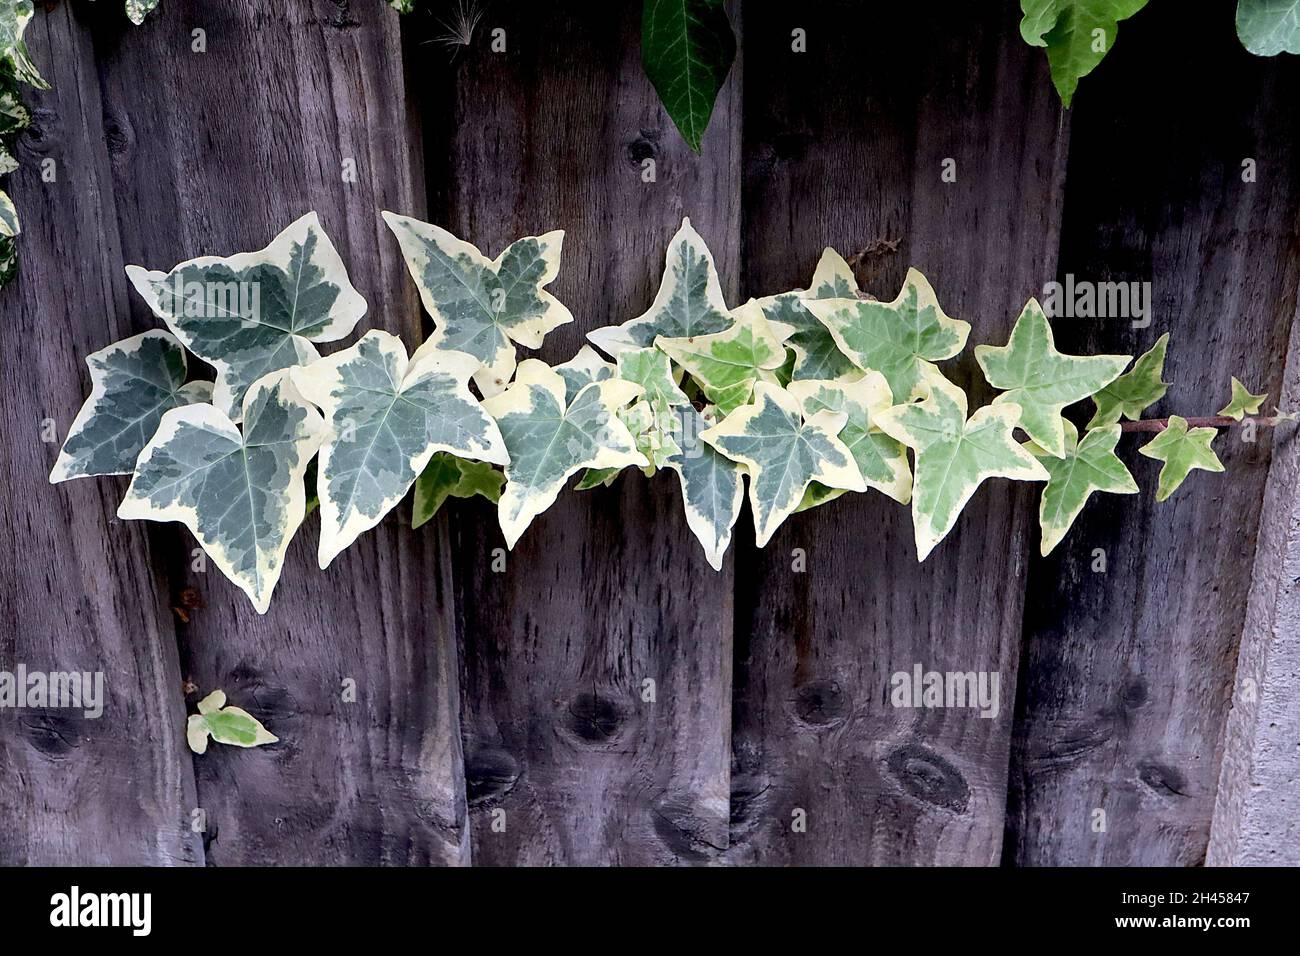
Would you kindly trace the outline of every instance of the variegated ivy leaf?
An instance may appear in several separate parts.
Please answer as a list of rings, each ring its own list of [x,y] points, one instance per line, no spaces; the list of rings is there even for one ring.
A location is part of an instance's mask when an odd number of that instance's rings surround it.
[[[0,238],[11,238],[19,234],[21,230],[16,208],[10,198],[4,191],[0,191]]]
[[[788,391],[798,399],[805,419],[821,412],[844,413],[848,418],[838,437],[850,451],[867,486],[878,490],[902,504],[911,502],[912,478],[905,448],[899,441],[883,432],[875,422],[876,416],[893,405],[887,383],[879,372],[871,372],[852,382],[821,380],[792,381]],[[834,489],[813,482],[800,507],[800,511],[843,495],[843,489]]]
[[[1259,56],[1274,56],[1284,52],[1300,55],[1300,0],[1239,0],[1236,15],[1236,27],[1239,38],[1248,51]]]
[[[10,91],[0,92],[0,136],[6,136],[24,129],[30,125],[31,117],[30,112],[14,92]]]
[[[179,264],[167,274],[128,265],[127,276],[153,310],[189,350],[218,369],[212,403],[237,422],[245,393],[254,381],[273,371],[309,363],[319,357],[312,343],[336,341],[350,334],[367,309],[365,301],[349,282],[343,263],[313,211],[291,224],[261,251],[222,258],[207,255]]]
[[[569,477],[581,470],[649,465],[647,459],[636,450],[634,439],[616,413],[642,392],[639,386],[615,378],[586,385],[566,404],[564,378],[540,361],[531,359],[520,363],[514,381],[502,393],[485,400],[484,407],[497,420],[510,458],[505,470],[507,482],[498,506],[500,523],[508,548],[512,548],[532,520],[552,505]]]
[[[571,400],[585,385],[615,377],[618,372],[614,364],[606,361],[590,346],[584,345],[572,359],[553,368],[564,379],[566,390],[566,402]]]
[[[146,17],[158,6],[159,0],[126,0],[125,7],[128,19],[135,25],[141,25]]]
[[[1194,469],[1223,473],[1224,467],[1210,446],[1217,435],[1217,430],[1210,427],[1189,428],[1187,420],[1177,415],[1169,417],[1167,425],[1152,441],[1138,450],[1141,455],[1164,462],[1160,472],[1156,500],[1162,502],[1170,497]]]
[[[402,499],[435,452],[446,451],[465,458],[505,464],[507,457],[498,427],[470,392],[467,382],[480,366],[476,358],[465,353],[422,346],[410,360],[399,337],[376,329],[351,347],[292,371],[298,390],[323,411],[329,431],[320,451],[317,488],[321,509],[320,568],[324,568],[363,532],[375,526]]]
[[[0,4],[0,64],[7,65],[18,81],[39,89],[48,89],[49,85],[41,76],[31,59],[24,40],[24,34],[33,16],[34,6],[31,0],[3,0]]]
[[[915,450],[915,460],[912,511],[918,559],[923,561],[954,526],[964,506],[987,478],[1000,477],[1023,480],[1046,480],[1050,475],[1038,461],[1014,440],[1013,435],[1021,410],[1012,402],[980,408],[967,420],[967,395],[937,372],[927,373],[930,396],[920,403],[894,406],[877,414],[875,422],[885,432]]]
[[[1020,426],[1039,446],[1058,459],[1066,456],[1062,412],[1065,406],[1093,395],[1119,376],[1132,358],[1126,355],[1071,356],[1056,351],[1052,330],[1038,302],[1030,298],[1012,330],[1007,346],[980,345],[975,348],[976,359],[990,384],[1003,391],[995,400],[994,404],[1013,403],[1021,408]]]
[[[1148,0],[1020,0],[1024,15],[1021,24],[1021,36],[1028,44],[1046,48],[1052,79],[1065,107],[1069,108],[1080,78],[1093,70],[1111,48],[1117,36],[1119,22],[1141,10]]]
[[[531,349],[541,348],[545,334],[574,319],[568,309],[544,288],[556,278],[559,269],[564,231],[551,231],[539,237],[526,237],[515,241],[491,262],[474,246],[435,225],[385,211],[382,216],[397,238],[409,270],[435,326],[427,344],[437,348],[461,351],[473,355],[481,364],[473,379],[484,396],[499,394],[508,383],[516,365],[515,343]]]
[[[1161,381],[1169,336],[1164,332],[1150,350],[1138,358],[1131,369],[1098,391],[1092,398],[1096,406],[1096,412],[1086,427],[1090,429],[1118,422],[1122,416],[1131,420],[1137,420],[1145,409],[1166,395],[1169,383]]]
[[[716,570],[720,570],[743,499],[743,466],[720,453],[701,439],[702,434],[712,423],[691,405],[680,408],[680,426],[674,435],[680,450],[667,459],[664,466],[678,472],[688,526],[704,549],[707,561]]]
[[[863,371],[879,371],[885,378],[896,401],[907,402],[925,396],[927,372],[938,369],[933,363],[956,356],[965,346],[970,328],[968,323],[950,318],[944,314],[929,283],[919,271],[909,268],[903,289],[893,302],[887,303],[844,298],[828,299],[805,299],[805,305],[830,331],[839,349]]]
[[[794,380],[856,379],[862,372],[839,349],[829,329],[803,305],[805,299],[855,298],[858,292],[858,286],[852,270],[841,256],[828,246],[824,251],[818,264],[809,290],[805,292],[798,290],[758,300],[770,325],[794,355],[787,382]]]
[[[750,477],[749,496],[754,517],[757,546],[764,546],[781,523],[797,509],[810,483],[816,480],[825,486],[860,492],[867,488],[849,449],[836,437],[847,421],[847,414],[822,411],[804,420],[796,397],[772,384],[760,381],[754,388],[754,404],[741,407],[701,434],[700,438],[725,456],[746,465]]]
[[[638,448],[651,463],[650,473],[664,466],[668,458],[681,451],[673,436],[681,422],[675,409],[690,405],[690,400],[676,383],[669,356],[654,348],[624,350],[617,355],[618,377],[642,387],[644,396],[628,412],[637,416],[636,421],[624,414],[624,419],[637,441]]]
[[[657,337],[654,344],[690,373],[708,399],[726,414],[750,401],[755,383],[762,381],[777,384],[776,370],[785,362],[786,354],[781,339],[768,322],[761,304],[752,300],[733,312],[734,325],[721,332],[682,338]]]
[[[1064,423],[1064,456],[1057,457],[1033,442],[1024,445],[1048,471],[1049,478],[1041,496],[1039,514],[1041,533],[1040,554],[1046,557],[1064,537],[1093,493],[1136,494],[1139,489],[1127,467],[1113,452],[1121,434],[1120,425],[1109,425],[1087,432],[1081,442],[1075,426],[1066,419]]]
[[[223,691],[217,689],[198,703],[198,714],[189,716],[186,730],[187,742],[193,752],[200,755],[206,752],[209,737],[219,743],[247,748],[277,742],[279,738],[267,731],[263,725],[242,708],[226,705],[226,696]]]
[[[13,172],[17,169],[19,164],[10,151],[0,142],[0,176],[4,176]],[[0,195],[4,195],[1,190]]]
[[[0,237],[0,288],[11,280],[17,269],[17,258],[15,241],[11,238]]]
[[[324,425],[319,413],[292,386],[289,370],[279,370],[259,380],[245,392],[242,432],[224,412],[208,404],[190,405],[165,412],[157,431],[139,457],[131,484],[117,514],[122,518],[181,522],[188,526],[216,566],[249,596],[258,613],[265,613],[282,568],[285,552],[305,513],[304,471],[323,439]]]
[[[173,408],[211,401],[212,383],[204,381],[185,383],[187,364],[184,350],[173,336],[162,330],[154,330],[117,342],[87,357],[92,389],[72,424],[49,479],[52,484],[84,476],[133,473],[140,452],[155,433],[165,412]]]
[[[656,298],[647,312],[618,326],[605,327],[588,333],[588,339],[608,354],[615,356],[624,349],[650,347],[658,337],[679,338],[706,335],[724,330],[732,324],[723,296],[714,261],[706,245],[687,218],[669,243],[664,274]]]
[[[1230,417],[1239,421],[1247,414],[1257,414],[1268,396],[1268,392],[1257,395],[1251,393],[1236,377],[1231,377],[1231,401],[1223,408],[1218,411],[1216,415]]]
[[[448,497],[469,498],[480,495],[495,503],[499,502],[505,480],[504,474],[487,462],[466,460],[446,452],[438,452],[433,455],[415,483],[412,528],[418,528],[433,518]]]

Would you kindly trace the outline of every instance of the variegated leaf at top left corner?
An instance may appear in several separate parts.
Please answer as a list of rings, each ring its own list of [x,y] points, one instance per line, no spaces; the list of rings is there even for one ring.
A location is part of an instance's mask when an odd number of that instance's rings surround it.
[[[761,382],[754,386],[754,403],[737,409],[699,436],[723,455],[747,466],[749,475],[749,498],[754,517],[757,547],[764,546],[782,522],[797,509],[809,485],[815,480],[829,487],[861,492],[867,487],[849,450],[837,436],[846,423],[846,414],[822,411],[804,420],[797,398],[773,384]]]
[[[238,421],[246,392],[253,382],[273,371],[309,363],[319,357],[312,343],[336,341],[350,334],[366,310],[366,303],[351,284],[342,261],[313,212],[288,225],[264,250],[222,258],[205,256],[179,264],[166,274],[129,265],[125,271],[136,289],[186,348],[218,369],[212,402],[233,421]]]
[[[396,237],[423,304],[435,323],[427,346],[470,353],[481,363],[473,378],[484,396],[500,394],[516,368],[516,343],[530,349],[541,348],[545,334],[574,319],[568,309],[544,288],[558,276],[564,235],[562,229],[519,239],[509,245],[495,260],[490,261],[474,246],[436,225],[384,211],[383,218]]]
[[[508,459],[497,425],[469,391],[468,382],[479,366],[473,355],[423,346],[409,359],[400,338],[383,331],[371,331],[353,346],[291,371],[298,390],[324,412],[329,434],[321,448],[316,480],[321,512],[320,567],[324,568],[363,532],[375,526],[402,499],[435,452],[444,451],[466,458],[502,464]]]
[[[324,435],[322,416],[295,390],[288,369],[274,372],[255,382],[245,393],[242,429],[212,404],[193,404],[165,412],[157,431],[141,453],[129,489],[117,512],[120,518],[183,522],[189,528],[217,568],[248,595],[258,613],[265,613],[280,575],[286,550],[306,511],[304,474]]]
[[[501,393],[485,400],[483,405],[497,421],[509,456],[506,487],[498,504],[499,520],[508,548],[512,548],[532,520],[553,504],[569,477],[581,470],[648,466],[648,460],[636,450],[635,441],[617,412],[643,392],[640,386],[616,378],[584,385],[569,403],[565,401],[565,379],[541,361],[531,359],[520,363],[514,381]]]
[[[669,242],[662,280],[655,300],[645,313],[620,325],[601,328],[588,333],[588,339],[612,357],[627,348],[643,348],[653,345],[658,337],[685,338],[720,332],[732,325],[713,258],[704,241],[687,218]]]
[[[74,419],[49,479],[52,484],[79,477],[132,473],[141,450],[155,433],[165,412],[175,407],[211,401],[212,383],[204,381],[185,382],[187,367],[185,351],[171,334],[162,330],[152,330],[118,342],[86,357],[92,386],[90,394]]]

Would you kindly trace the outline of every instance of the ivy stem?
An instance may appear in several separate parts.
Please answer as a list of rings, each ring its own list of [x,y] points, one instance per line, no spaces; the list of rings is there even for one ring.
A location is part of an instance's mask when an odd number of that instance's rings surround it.
[[[1274,427],[1295,419],[1289,415],[1254,417],[1248,415],[1240,421],[1227,416],[1190,417],[1185,419],[1189,427],[1204,427],[1227,428],[1243,426],[1247,421],[1254,423],[1256,427]],[[1162,432],[1168,425],[1168,418],[1131,421],[1120,422],[1122,432]]]

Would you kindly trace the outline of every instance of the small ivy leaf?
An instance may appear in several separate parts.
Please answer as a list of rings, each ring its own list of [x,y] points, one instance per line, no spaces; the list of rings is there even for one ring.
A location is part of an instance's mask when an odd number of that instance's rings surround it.
[[[912,477],[904,445],[881,430],[874,419],[893,405],[887,382],[879,372],[870,372],[853,382],[804,380],[791,383],[789,390],[799,401],[805,420],[822,411],[846,414],[846,423],[837,436],[850,451],[867,486],[876,489],[902,504],[909,504],[912,492]],[[799,510],[834,499],[843,493],[843,489],[826,489],[814,483]]]
[[[300,392],[323,411],[329,431],[320,451],[317,488],[321,509],[320,568],[324,568],[362,533],[374,527],[403,498],[435,452],[444,451],[463,457],[504,465],[508,457],[497,425],[469,391],[468,380],[479,368],[478,360],[467,354],[423,345],[410,360],[399,337],[379,330],[369,332],[353,346],[291,372]]]
[[[1031,298],[1016,322],[1006,347],[982,345],[975,348],[976,359],[990,384],[1004,391],[994,400],[994,404],[1013,403],[1021,408],[1020,426],[1038,445],[1057,458],[1065,457],[1062,409],[1092,395],[1117,378],[1132,359],[1126,355],[1071,356],[1056,350],[1050,325],[1038,302]]]
[[[1223,408],[1218,411],[1216,415],[1230,417],[1239,421],[1247,414],[1258,414],[1264,401],[1268,398],[1268,392],[1257,395],[1250,393],[1246,388],[1236,377],[1231,377],[1231,401]]]
[[[852,270],[840,255],[827,246],[819,260],[809,291],[797,290],[757,300],[772,328],[793,353],[788,375],[782,376],[786,384],[794,380],[852,380],[860,377],[860,370],[838,347],[829,329],[803,305],[805,299],[850,299],[857,296],[858,286]]]
[[[967,419],[967,398],[964,392],[935,371],[927,374],[929,397],[916,404],[897,405],[878,413],[875,420],[878,427],[915,451],[915,477],[911,504],[918,557],[922,562],[952,529],[966,503],[986,479],[997,477],[1024,480],[1048,480],[1049,474],[1035,458],[1015,441],[1012,434],[1019,421],[1020,409],[1013,402],[982,407]]]
[[[147,16],[158,6],[160,0],[126,0],[125,7],[128,19],[137,26],[142,24]]]
[[[246,748],[278,742],[279,738],[272,734],[255,718],[242,708],[226,705],[226,695],[218,689],[198,703],[199,713],[188,717],[186,730],[187,742],[193,752],[200,755],[206,752],[209,737],[219,743]]]
[[[574,487],[574,491],[582,491],[591,490],[598,487],[609,487],[621,472],[622,468],[608,468],[604,469],[587,469]]]
[[[1239,0],[1236,16],[1236,27],[1239,38],[1246,49],[1253,54],[1261,56],[1274,56],[1284,52],[1300,55],[1300,0]]]
[[[830,331],[839,349],[862,371],[878,371],[885,377],[895,401],[906,402],[925,396],[927,372],[938,369],[933,363],[954,357],[964,349],[970,330],[968,323],[950,318],[944,314],[929,283],[919,271],[909,268],[903,289],[893,302],[887,303],[846,298],[824,299],[805,299],[805,305]]]
[[[21,230],[16,208],[9,196],[4,192],[0,190],[0,238],[11,238],[18,235]]]
[[[506,485],[498,505],[499,520],[508,548],[512,548],[532,520],[552,505],[569,477],[585,468],[604,469],[650,464],[636,449],[634,439],[616,413],[642,392],[639,386],[613,378],[583,387],[569,404],[565,402],[565,382],[561,375],[539,360],[527,360],[520,364],[514,381],[501,393],[484,401],[484,408],[497,420],[510,459],[505,469]]]
[[[8,175],[18,169],[19,165],[16,159],[3,143],[0,143],[0,176]],[[0,196],[5,196],[4,192],[0,190]],[[1,205],[5,200],[0,200]]]
[[[212,405],[196,404],[168,410],[137,461],[134,476],[118,511],[119,518],[184,522],[219,569],[248,595],[259,614],[266,612],[290,541],[305,516],[304,472],[324,437],[324,421],[292,385],[289,370],[280,370],[258,380],[244,394],[243,433],[229,417]]]
[[[5,65],[17,81],[41,90],[49,89],[49,85],[42,77],[32,61],[24,40],[24,34],[33,16],[34,6],[31,0],[6,0],[0,7],[0,63]]]
[[[1046,47],[1052,79],[1064,106],[1069,108],[1080,78],[1091,72],[1111,48],[1117,35],[1119,22],[1132,16],[1146,6],[1147,0],[1021,0],[1021,8],[1024,15],[1020,27],[1022,37],[1030,46]],[[1096,31],[1101,31],[1102,37],[1095,37]]]
[[[262,251],[221,258],[207,255],[181,263],[167,273],[127,265],[126,272],[134,287],[185,347],[217,369],[212,403],[233,421],[238,421],[245,393],[252,383],[273,371],[309,363],[319,357],[312,343],[336,341],[350,335],[367,308],[364,300],[349,281],[344,265],[313,211],[289,225]]]
[[[1110,425],[1087,432],[1081,442],[1075,426],[1067,420],[1064,424],[1064,456],[1055,456],[1035,443],[1026,443],[1025,448],[1038,458],[1050,476],[1040,498],[1039,519],[1042,533],[1040,551],[1046,557],[1064,537],[1093,493],[1136,494],[1139,489],[1127,467],[1113,452],[1122,433],[1119,425]]]
[[[1192,470],[1198,469],[1214,472],[1224,472],[1224,467],[1210,446],[1217,435],[1217,430],[1210,427],[1189,428],[1186,419],[1176,415],[1169,417],[1167,427],[1150,442],[1138,450],[1141,455],[1164,462],[1160,472],[1156,500],[1163,503],[1181,486]]]
[[[418,528],[433,518],[448,497],[469,498],[480,495],[495,504],[499,501],[505,481],[505,475],[487,462],[468,460],[440,450],[432,456],[415,483],[412,528]]]
[[[185,384],[187,364],[184,350],[172,335],[162,330],[153,330],[118,342],[86,357],[93,388],[74,420],[49,478],[51,484],[86,476],[132,473],[140,452],[156,431],[164,413],[172,408],[211,401],[212,383],[201,380]]]
[[[724,330],[732,324],[723,296],[714,260],[702,238],[692,227],[687,217],[669,243],[663,277],[656,298],[647,312],[618,326],[605,327],[590,332],[586,338],[612,357],[625,349],[650,347],[658,337],[677,338],[710,334]]]
[[[744,498],[743,467],[720,453],[701,439],[711,422],[691,405],[682,407],[675,439],[679,451],[667,459],[664,466],[678,473],[688,526],[704,549],[707,561],[716,570],[720,570]]]
[[[756,382],[777,383],[776,371],[785,361],[786,353],[780,338],[768,323],[761,305],[752,300],[733,312],[734,324],[720,332],[683,338],[658,337],[654,344],[688,372],[700,386],[707,398],[725,414],[749,402]]]
[[[866,485],[848,448],[836,437],[847,421],[845,413],[819,412],[804,421],[797,398],[767,381],[754,385],[754,404],[737,408],[699,437],[727,457],[746,466],[750,477],[749,496],[755,524],[756,544],[762,548],[785,519],[796,510],[811,482],[852,491],[866,491]]]
[[[642,19],[642,65],[667,112],[691,149],[698,153],[718,95],[735,56],[736,42],[722,0],[644,0]]]
[[[1169,384],[1161,380],[1169,337],[1169,333],[1163,333],[1150,350],[1138,358],[1131,369],[1098,391],[1092,398],[1096,406],[1096,412],[1085,428],[1090,429],[1118,422],[1122,416],[1131,420],[1137,420],[1145,409],[1156,402],[1166,394]]]
[[[573,397],[586,385],[616,377],[617,369],[615,365],[606,361],[589,345],[583,345],[576,355],[569,361],[553,367],[555,371],[561,375],[565,382],[566,392],[565,402],[572,401]]]
[[[518,238],[494,260],[490,261],[475,247],[434,224],[384,211],[383,218],[397,238],[409,270],[435,326],[426,346],[461,351],[474,356],[481,364],[473,379],[485,397],[501,393],[516,367],[516,343],[530,349],[540,348],[547,333],[574,320],[569,310],[545,288],[558,275],[565,232],[558,230],[536,237]]]

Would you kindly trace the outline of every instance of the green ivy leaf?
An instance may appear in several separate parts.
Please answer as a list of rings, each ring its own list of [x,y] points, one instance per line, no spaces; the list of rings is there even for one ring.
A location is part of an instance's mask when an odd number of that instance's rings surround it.
[[[758,548],[765,545],[782,522],[797,509],[810,483],[816,481],[829,487],[862,492],[867,487],[848,448],[836,437],[846,424],[847,414],[822,411],[804,420],[796,397],[774,385],[760,381],[754,388],[754,403],[737,409],[700,435],[701,439],[727,457],[746,466],[750,477],[749,494]]]
[[[1283,52],[1300,54],[1300,0],[1239,0],[1236,16],[1236,27],[1239,38],[1248,51],[1259,56],[1273,56]]]
[[[912,510],[918,558],[922,562],[953,528],[962,509],[985,479],[996,477],[1024,480],[1048,480],[1049,474],[1037,460],[1014,440],[1012,433],[1019,421],[1020,409],[1013,402],[981,407],[967,420],[967,398],[964,392],[936,372],[928,373],[929,397],[919,403],[895,406],[877,414],[875,422],[885,432],[916,451]]]
[[[433,518],[448,497],[469,498],[480,495],[495,504],[499,502],[505,481],[505,475],[488,463],[464,459],[446,452],[438,452],[433,455],[415,483],[412,528],[418,528]]]
[[[788,389],[799,401],[804,417],[809,418],[821,411],[846,414],[846,423],[837,436],[850,451],[867,486],[878,490],[902,504],[911,502],[912,480],[905,445],[881,431],[874,418],[893,404],[887,383],[879,372],[870,372],[853,382],[805,380],[792,382]],[[843,494],[843,489],[833,489],[813,483],[798,511],[827,502]]]
[[[850,266],[829,246],[824,251],[815,271],[809,292],[794,291],[757,300],[774,331],[793,352],[793,359],[786,383],[795,380],[850,380],[860,377],[861,371],[838,347],[829,329],[803,305],[805,299],[855,298],[859,289]]]
[[[1268,392],[1257,395],[1250,393],[1246,387],[1235,377],[1231,377],[1231,401],[1223,408],[1218,411],[1216,415],[1230,417],[1239,421],[1247,414],[1258,414],[1264,402],[1268,396]]]
[[[209,737],[219,743],[246,748],[277,742],[279,738],[267,731],[263,725],[246,711],[238,707],[226,705],[226,696],[223,691],[217,689],[198,703],[199,714],[190,715],[187,721],[186,735],[188,744],[195,754],[206,753]]]
[[[558,276],[564,235],[561,230],[513,241],[495,260],[489,261],[475,246],[434,225],[385,211],[382,216],[396,237],[424,305],[434,321],[434,331],[427,342],[434,347],[467,352],[482,363],[474,379],[484,397],[501,393],[516,367],[516,343],[530,349],[540,348],[547,333],[574,320],[569,310],[544,288]]]
[[[305,516],[304,472],[324,437],[322,417],[292,387],[289,370],[279,370],[257,381],[244,394],[243,433],[229,417],[210,404],[193,404],[165,412],[157,431],[141,453],[130,486],[117,514],[120,518],[184,522],[221,572],[247,593],[258,613],[266,613],[290,541]]]
[[[669,243],[662,281],[654,302],[645,313],[620,325],[601,328],[588,333],[587,339],[613,357],[626,348],[643,348],[653,345],[657,337],[679,338],[710,334],[724,330],[732,324],[722,292],[714,260],[702,238],[692,227],[687,217]]]
[[[885,377],[895,401],[905,402],[924,396],[927,373],[938,368],[932,363],[957,356],[965,346],[970,329],[969,323],[949,318],[944,314],[929,283],[919,271],[909,268],[903,289],[895,300],[889,303],[842,298],[805,300],[805,305],[830,331],[839,349],[862,371],[878,371]]]
[[[187,362],[184,350],[171,334],[157,329],[117,342],[87,357],[92,389],[72,424],[49,479],[51,484],[86,476],[133,473],[140,452],[155,433],[165,412],[173,408],[211,401],[212,383],[201,380],[185,384]]]
[[[1213,472],[1224,472],[1224,467],[1210,446],[1217,435],[1216,429],[1209,427],[1189,428],[1187,420],[1178,416],[1170,416],[1166,428],[1138,451],[1144,456],[1164,462],[1160,472],[1156,500],[1162,502],[1168,499],[1181,485],[1193,469],[1198,469]]]
[[[1065,107],[1069,108],[1080,78],[1091,72],[1111,49],[1117,35],[1119,22],[1132,16],[1146,6],[1147,0],[1021,0],[1021,8],[1024,15],[1020,27],[1023,40],[1033,46],[1046,47],[1053,81]]]
[[[1161,380],[1169,337],[1169,333],[1163,333],[1150,350],[1137,359],[1132,369],[1120,376],[1093,395],[1096,411],[1086,427],[1090,429],[1118,422],[1122,416],[1131,420],[1137,420],[1144,410],[1166,394],[1169,384]]]
[[[698,153],[718,95],[735,56],[736,42],[722,0],[644,0],[642,22],[642,64],[666,110],[690,148]]]
[[[508,548],[512,548],[532,520],[552,505],[569,477],[586,468],[599,469],[649,465],[647,459],[636,450],[634,439],[615,412],[640,394],[640,387],[614,378],[585,386],[566,404],[564,378],[541,361],[529,359],[519,365],[514,381],[501,393],[484,401],[484,407],[497,421],[510,458],[505,470],[506,486],[499,502],[499,520]]]
[[[690,404],[681,408],[680,427],[675,435],[675,444],[681,449],[666,461],[665,466],[678,473],[688,526],[703,548],[708,562],[716,570],[720,570],[743,499],[743,468],[702,440],[702,435],[709,425],[709,420]]]
[[[410,360],[399,337],[376,329],[354,345],[292,372],[295,386],[324,413],[329,432],[320,450],[317,487],[321,512],[319,563],[323,569],[362,533],[374,527],[402,499],[436,451],[448,451],[460,457],[505,464],[507,456],[498,426],[469,391],[468,380],[479,369],[479,360],[465,353],[439,349],[426,342]]]
[[[284,229],[264,250],[222,258],[207,256],[181,263],[166,274],[129,265],[125,270],[134,287],[185,347],[217,369],[212,403],[233,421],[237,421],[250,384],[273,371],[309,363],[319,357],[312,343],[336,341],[350,335],[366,310],[366,302],[349,282],[345,267],[313,211]]]
[[[1038,445],[1057,458],[1065,457],[1062,409],[1092,395],[1117,378],[1132,359],[1129,355],[1074,356],[1056,351],[1052,330],[1038,302],[1030,298],[1014,327],[1005,347],[982,345],[975,348],[976,359],[990,384],[1004,392],[995,398],[995,404],[1011,402],[1021,407],[1020,426]]]
[[[785,362],[786,354],[780,338],[769,324],[759,303],[752,300],[733,312],[734,323],[724,331],[685,338],[658,337],[654,344],[690,373],[708,398],[726,414],[750,401],[756,381],[777,382],[776,371]]]
[[[1042,533],[1040,551],[1042,556],[1048,555],[1066,534],[1093,493],[1136,494],[1139,489],[1130,472],[1114,452],[1121,434],[1120,425],[1109,425],[1088,432],[1080,442],[1076,427],[1067,420],[1064,424],[1064,456],[1055,456],[1035,443],[1028,443],[1024,446],[1038,458],[1050,476],[1040,498],[1039,519]]]

